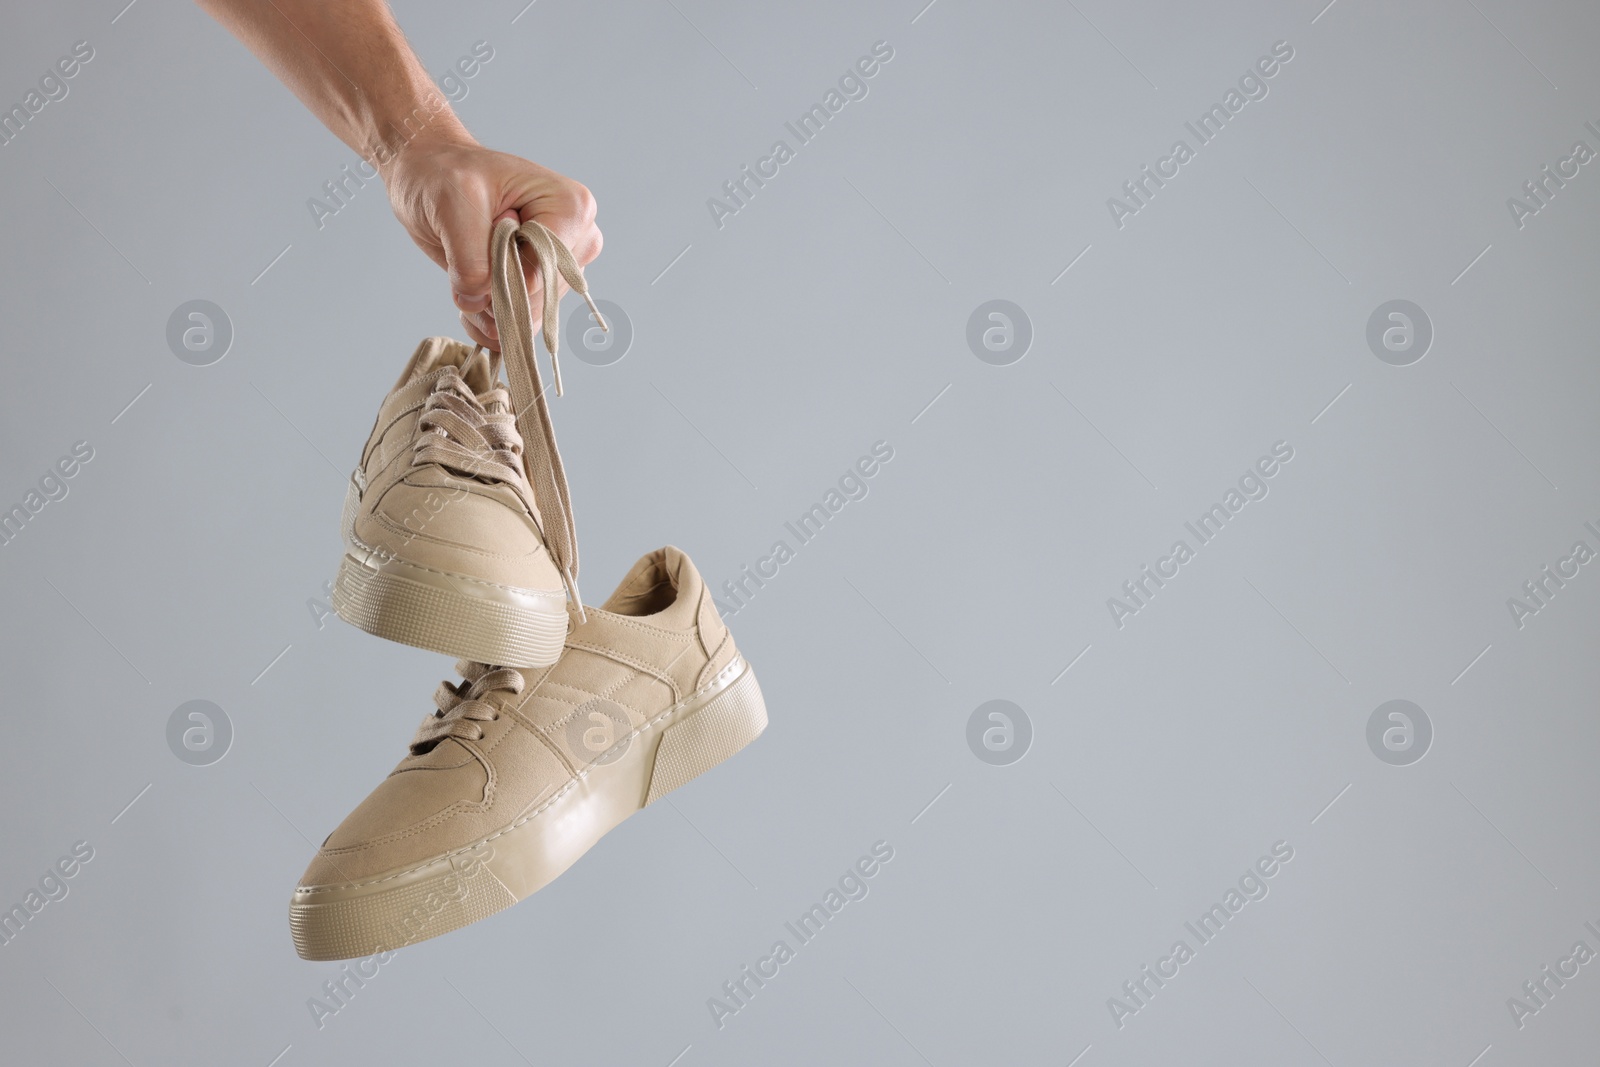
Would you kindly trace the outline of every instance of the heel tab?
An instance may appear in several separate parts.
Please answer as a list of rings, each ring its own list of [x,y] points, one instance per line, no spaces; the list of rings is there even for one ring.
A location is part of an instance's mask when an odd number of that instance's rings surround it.
[[[692,624],[705,584],[697,568],[682,549],[669,545],[646,554],[638,560],[601,608],[620,615],[670,617],[661,619],[662,624],[686,628]],[[661,593],[662,587],[671,587],[671,599]],[[681,612],[681,620],[675,618]]]
[[[681,593],[687,590],[692,595],[696,587],[704,586],[704,581],[698,569],[686,552],[674,545],[668,544],[653,554],[660,557],[663,567],[671,576]]]

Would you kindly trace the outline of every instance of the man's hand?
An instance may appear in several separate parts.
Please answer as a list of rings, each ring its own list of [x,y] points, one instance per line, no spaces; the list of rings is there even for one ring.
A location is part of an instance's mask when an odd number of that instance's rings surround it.
[[[379,168],[396,214],[421,249],[447,271],[463,324],[475,342],[499,349],[489,298],[490,235],[498,218],[537,219],[567,245],[581,266],[592,262],[602,250],[593,197],[584,186],[522,158],[483,148],[467,133],[407,43],[384,0],[198,0],[203,6],[268,65],[336,136]],[[543,296],[534,258],[525,254],[523,262],[531,296]],[[539,301],[532,303],[535,330],[539,327]]]
[[[540,221],[565,243],[582,266],[592,262],[601,252],[602,235],[595,223],[596,200],[585,186],[525,159],[484,148],[462,132],[425,134],[408,143],[382,171],[394,212],[419,247],[447,272],[463,325],[474,342],[498,350],[498,338],[489,299],[490,236],[495,222],[502,217]],[[537,330],[543,278],[538,277],[534,257],[524,253],[524,269]]]

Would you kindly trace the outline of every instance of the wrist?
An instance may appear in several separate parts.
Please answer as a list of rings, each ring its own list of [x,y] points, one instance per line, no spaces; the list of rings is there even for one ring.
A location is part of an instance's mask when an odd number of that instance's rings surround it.
[[[442,95],[435,93],[425,97],[408,111],[392,116],[376,124],[378,128],[363,149],[363,156],[380,174],[385,182],[403,159],[436,147],[476,145],[475,140],[455,115],[448,102]]]

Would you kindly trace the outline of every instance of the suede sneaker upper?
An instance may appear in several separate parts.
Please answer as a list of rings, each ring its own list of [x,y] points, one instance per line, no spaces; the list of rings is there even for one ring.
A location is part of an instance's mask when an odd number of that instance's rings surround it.
[[[422,722],[404,759],[325,841],[305,873],[290,912],[298,950],[308,958],[346,958],[435,936],[519,901],[556,877],[622,819],[736,752],[763,730],[767,716],[753,674],[739,655],[698,572],[683,552],[669,546],[642,558],[604,606],[575,621],[558,664],[528,670],[462,662],[463,681],[442,684],[435,695],[437,710]],[[426,922],[394,925],[430,893],[435,897]]]
[[[443,337],[421,343],[383,405],[348,491],[343,523],[346,551],[334,585],[333,606],[343,618],[378,636],[478,661],[540,666],[556,660],[567,625],[567,601],[583,613],[577,587],[577,547],[569,494],[533,349],[531,315],[518,248],[520,241],[532,247],[545,278],[561,277],[587,298],[587,286],[570,253],[540,223],[502,221],[493,232],[491,292],[503,351],[497,355]],[[556,286],[545,285],[544,331],[559,389]],[[498,382],[503,358],[508,384]]]

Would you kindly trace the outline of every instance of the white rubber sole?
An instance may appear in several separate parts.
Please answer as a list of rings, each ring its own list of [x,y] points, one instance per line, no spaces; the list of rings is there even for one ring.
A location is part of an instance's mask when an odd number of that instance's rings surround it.
[[[752,670],[738,657],[703,690],[627,734],[551,797],[543,798],[513,823],[488,837],[418,865],[380,874],[354,884],[297,888],[290,906],[290,927],[298,955],[309,960],[350,959],[396,949],[455,930],[524,900],[567,870],[604,835],[634,813],[732,756],[758,737],[767,725],[766,706]]]

